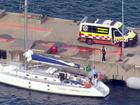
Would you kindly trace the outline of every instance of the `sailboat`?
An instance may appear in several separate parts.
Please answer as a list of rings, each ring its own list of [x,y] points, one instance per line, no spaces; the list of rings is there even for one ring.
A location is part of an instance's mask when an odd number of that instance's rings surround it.
[[[57,67],[55,63],[53,61],[50,63],[54,63],[54,65],[49,65],[47,64],[39,66],[37,65],[31,64],[33,65],[28,67],[28,65],[34,60],[38,60],[38,62],[40,61],[47,62],[47,58],[41,55],[34,54],[32,50],[27,50],[23,55],[26,59],[26,61],[24,65],[19,63],[4,64],[0,64],[0,83],[2,83],[17,87],[37,91],[49,93],[59,94],[75,96],[94,97],[106,97],[109,93],[110,91],[108,86],[106,85],[101,81],[96,78],[92,78],[92,80],[91,80],[86,76],[80,74],[76,74],[66,70],[68,68]],[[56,60],[66,65],[73,67],[75,65],[72,63],[67,63],[61,60]],[[27,12],[27,0],[25,0],[25,11]],[[26,12],[25,14],[25,18],[27,19],[27,14]],[[27,23],[25,24],[25,28],[27,28]],[[26,36],[27,32],[25,32],[25,34]],[[26,22],[28,21],[26,20],[24,21]],[[25,35],[25,39],[26,41],[26,37]],[[24,30],[27,31],[27,29]]]

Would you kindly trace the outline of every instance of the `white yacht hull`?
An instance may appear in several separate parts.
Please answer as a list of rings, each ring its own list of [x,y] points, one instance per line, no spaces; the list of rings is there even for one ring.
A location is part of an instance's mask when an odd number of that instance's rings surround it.
[[[6,84],[13,86],[14,86],[27,89],[38,91],[51,93],[60,94],[76,96],[81,96],[98,97],[104,97],[108,95],[109,93],[109,88],[101,82],[99,80],[98,84],[100,84],[100,86],[99,89],[96,88],[95,87],[87,88],[72,86],[63,85],[63,83],[57,84],[47,82],[43,81],[41,81],[37,79],[30,78],[26,76],[28,74],[17,71],[10,71],[9,69],[7,73],[7,71],[5,72],[4,70],[0,70],[0,82]],[[100,88],[104,88],[104,90],[101,90]],[[39,76],[38,77],[39,79]]]

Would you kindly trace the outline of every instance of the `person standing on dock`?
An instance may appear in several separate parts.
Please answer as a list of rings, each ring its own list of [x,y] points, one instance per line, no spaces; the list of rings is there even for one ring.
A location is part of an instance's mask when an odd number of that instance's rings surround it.
[[[106,54],[106,49],[103,45],[101,49],[102,57],[102,61],[106,61],[106,56],[105,58]]]
[[[92,73],[94,78],[98,78],[98,73],[95,67],[95,65],[92,69]]]
[[[98,77],[98,73],[94,65],[92,68],[91,66],[91,70],[88,74],[88,77],[91,78],[97,78]]]

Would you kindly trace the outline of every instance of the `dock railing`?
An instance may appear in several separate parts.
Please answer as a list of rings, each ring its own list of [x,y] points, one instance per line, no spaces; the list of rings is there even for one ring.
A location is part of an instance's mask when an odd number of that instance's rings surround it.
[[[40,24],[44,23],[47,19],[49,17],[46,15],[39,14],[33,13],[28,13],[28,19],[35,19],[40,21]],[[24,17],[24,13],[23,12],[22,17]]]
[[[86,22],[88,18],[88,16],[86,16],[79,22],[81,23]]]
[[[79,22],[78,22],[77,26],[78,25],[87,21],[88,20],[88,16],[86,16]]]
[[[6,14],[6,10],[1,10],[0,8],[0,18],[4,17]]]

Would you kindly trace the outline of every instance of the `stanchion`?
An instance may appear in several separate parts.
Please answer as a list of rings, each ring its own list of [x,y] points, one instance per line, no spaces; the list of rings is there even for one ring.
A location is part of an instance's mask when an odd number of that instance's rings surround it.
[[[120,45],[118,48],[118,54],[119,58],[118,61],[122,61],[122,47]]]

